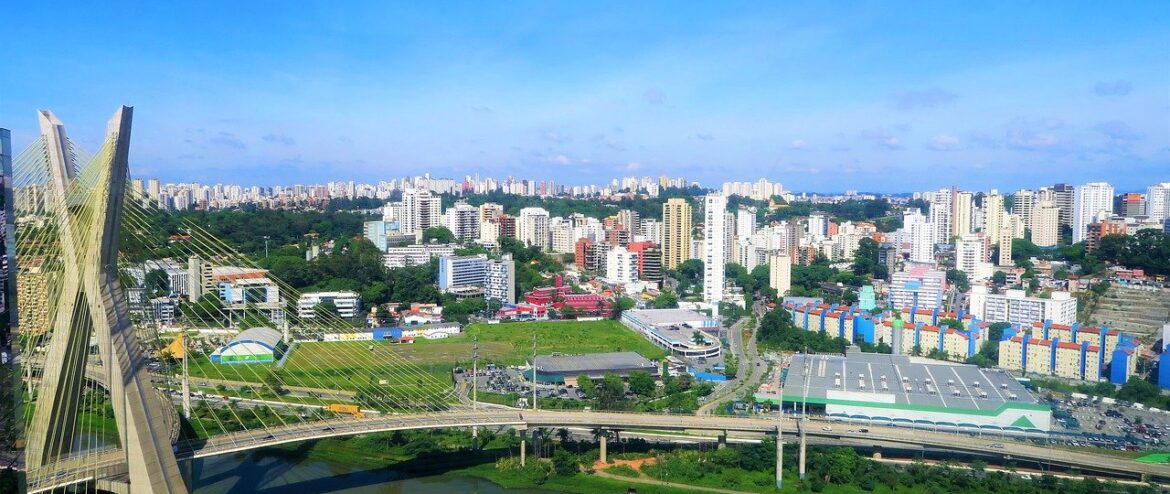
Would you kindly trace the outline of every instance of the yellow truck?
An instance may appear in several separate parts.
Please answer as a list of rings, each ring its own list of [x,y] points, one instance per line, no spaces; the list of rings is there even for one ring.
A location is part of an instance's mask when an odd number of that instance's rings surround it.
[[[364,418],[365,414],[363,413],[358,405],[340,404],[328,404],[327,410],[334,413],[350,415],[356,418]]]

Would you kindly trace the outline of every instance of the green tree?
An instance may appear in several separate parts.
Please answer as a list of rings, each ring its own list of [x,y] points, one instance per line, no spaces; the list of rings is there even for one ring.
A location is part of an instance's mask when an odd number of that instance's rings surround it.
[[[154,269],[146,273],[144,287],[152,297],[160,297],[168,295],[170,291],[169,286],[169,278],[164,270],[160,269]]]
[[[871,275],[875,278],[885,278],[888,274],[886,265],[879,262],[879,256],[880,246],[876,240],[868,237],[861,239],[855,252],[854,257],[854,261],[851,268],[853,273],[859,276]]]
[[[707,338],[703,335],[701,331],[695,330],[692,334],[691,339],[693,343],[697,345],[701,345],[705,343]]]
[[[636,306],[636,301],[630,297],[620,296],[614,305],[613,318],[616,319],[620,319],[623,312],[632,309]]]
[[[618,409],[624,398],[625,386],[620,376],[612,373],[606,373],[603,378],[601,383],[596,387],[597,400],[600,406],[605,409]]]
[[[965,272],[955,269],[950,269],[946,271],[947,281],[955,286],[958,291],[965,292],[970,289],[969,281]]]
[[[631,371],[628,378],[630,390],[636,394],[643,397],[653,397],[656,387],[653,375],[646,371],[640,370]]]
[[[943,318],[938,321],[938,326],[947,326],[948,328],[960,330],[966,329],[964,325],[960,320],[953,318]]]
[[[282,378],[276,371],[272,371],[264,376],[264,384],[273,394],[281,395],[285,393],[284,384]]]
[[[578,462],[572,454],[562,448],[557,450],[552,456],[553,471],[559,476],[571,476],[576,474],[579,470]]]
[[[424,230],[421,237],[423,243],[428,243],[432,242],[441,243],[453,243],[455,240],[454,234],[447,228],[443,226],[436,226]]]
[[[1005,272],[1001,271],[996,271],[991,278],[992,283],[997,286],[1002,286],[1006,284],[1007,280],[1007,276]]]
[[[596,397],[595,387],[591,378],[586,373],[582,373],[577,376],[577,385],[585,394],[586,398],[591,399],[595,399]]]
[[[661,309],[678,308],[678,297],[674,292],[668,289],[663,289],[655,298],[652,303],[653,307],[657,309]]]
[[[313,306],[313,312],[315,317],[319,319],[328,319],[333,317],[337,317],[337,313],[338,313],[336,305],[332,300],[325,300]]]

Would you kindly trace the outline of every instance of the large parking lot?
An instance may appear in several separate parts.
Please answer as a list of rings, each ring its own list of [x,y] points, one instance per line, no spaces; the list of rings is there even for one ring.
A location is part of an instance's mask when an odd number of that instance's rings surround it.
[[[1054,421],[1052,439],[1071,446],[1094,446],[1120,450],[1163,449],[1170,438],[1162,436],[1170,431],[1170,413],[1137,408],[1121,403],[1110,404],[1092,400],[1067,398],[1057,398],[1052,401]],[[1067,415],[1076,420],[1058,419]]]
[[[520,369],[510,367],[504,368],[491,367],[486,369],[478,369],[478,379],[474,380],[470,369],[456,375],[457,384],[466,383],[469,390],[473,381],[477,382],[479,392],[488,392],[502,394],[516,394],[522,397],[530,397],[532,390],[528,379],[524,378]],[[586,398],[584,392],[578,388],[570,386],[549,384],[538,384],[537,389],[538,398],[557,398],[575,400]]]

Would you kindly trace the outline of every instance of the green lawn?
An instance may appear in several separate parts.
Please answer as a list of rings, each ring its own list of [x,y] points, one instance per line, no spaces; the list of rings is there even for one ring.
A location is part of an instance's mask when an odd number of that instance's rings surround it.
[[[284,385],[356,391],[374,389],[392,389],[405,394],[434,393],[450,388],[452,369],[459,366],[471,367],[472,337],[478,337],[480,364],[523,365],[531,353],[532,334],[537,333],[538,354],[557,352],[569,354],[622,351],[634,351],[650,359],[661,359],[667,353],[616,321],[595,321],[539,322],[471,325],[461,334],[450,338],[430,340],[420,338],[411,344],[395,344],[385,341],[315,342],[297,344],[280,373]],[[197,380],[203,378],[262,383],[273,368],[273,364],[214,364],[204,356],[189,361],[190,374]]]
[[[482,349],[485,342],[503,342],[512,346],[515,351],[511,354],[499,356],[498,362],[504,364],[520,364],[531,354],[533,333],[537,333],[537,353],[544,355],[554,352],[570,354],[628,351],[634,351],[652,360],[660,359],[666,356],[666,351],[654,345],[640,335],[615,320],[596,321],[548,321],[517,323],[485,324],[471,324],[459,338],[468,340],[473,336],[478,336]],[[488,356],[481,350],[481,356]]]

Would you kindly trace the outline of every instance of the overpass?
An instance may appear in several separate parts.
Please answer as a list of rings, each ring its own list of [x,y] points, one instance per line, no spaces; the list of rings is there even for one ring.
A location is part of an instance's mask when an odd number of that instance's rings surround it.
[[[371,433],[408,430],[485,427],[502,427],[519,429],[574,427],[587,428],[686,431],[739,432],[765,435],[797,430],[798,420],[790,418],[757,418],[580,411],[482,410],[465,409],[439,413],[387,415],[357,419],[340,419],[237,432],[201,440],[183,440],[175,444],[175,458],[185,461],[241,452],[290,443]],[[867,424],[866,430],[833,428],[837,422],[810,419],[803,432],[808,436],[848,446],[863,447],[925,449],[982,455],[1025,461],[1066,469],[1073,468],[1086,473],[1134,479],[1170,480],[1170,466],[1139,463],[1133,460],[1099,453],[1063,450],[991,437],[972,437],[968,435]],[[44,492],[82,482],[125,475],[125,464],[116,450],[88,456],[73,463],[63,460],[52,474],[29,478],[29,493]]]

